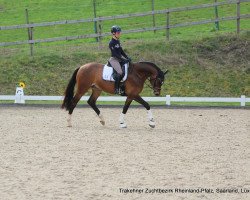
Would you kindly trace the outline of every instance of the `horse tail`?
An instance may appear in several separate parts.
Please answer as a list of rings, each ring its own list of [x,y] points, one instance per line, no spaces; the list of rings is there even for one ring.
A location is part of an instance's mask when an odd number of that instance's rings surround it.
[[[74,95],[74,90],[76,82],[76,78],[77,72],[78,72],[80,68],[77,68],[74,72],[71,78],[65,91],[65,96],[63,102],[61,106],[62,109],[66,108],[66,110],[69,110],[72,104],[72,100]]]

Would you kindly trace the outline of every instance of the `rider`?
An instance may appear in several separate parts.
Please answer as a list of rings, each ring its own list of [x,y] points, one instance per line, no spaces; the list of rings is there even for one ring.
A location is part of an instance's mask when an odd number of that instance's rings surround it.
[[[126,54],[123,50],[120,43],[119,39],[121,35],[121,29],[120,27],[115,25],[116,26],[112,26],[111,30],[112,36],[112,38],[109,43],[109,47],[111,51],[111,56],[109,60],[110,63],[112,67],[116,70],[117,74],[117,76],[115,79],[115,94],[121,94],[122,92],[120,89],[120,82],[122,78],[122,73],[121,62],[124,63],[130,62],[131,60]]]

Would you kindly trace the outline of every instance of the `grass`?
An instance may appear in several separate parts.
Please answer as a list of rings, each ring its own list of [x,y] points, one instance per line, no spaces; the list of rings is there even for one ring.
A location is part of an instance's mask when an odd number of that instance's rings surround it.
[[[172,96],[215,96],[230,97],[244,95],[249,96],[250,92],[250,69],[249,60],[250,56],[249,43],[250,38],[248,34],[243,34],[239,36],[233,35],[220,35],[193,40],[176,40],[169,43],[161,39],[149,40],[135,40],[131,43],[125,42],[126,47],[125,49],[132,57],[134,62],[141,60],[148,60],[154,62],[163,70],[169,69],[170,73],[163,87],[163,95],[168,94]],[[0,94],[10,95],[14,93],[16,84],[20,81],[26,82],[25,94],[30,95],[62,95],[69,79],[75,68],[89,62],[94,61],[105,63],[110,54],[105,49],[101,49],[96,52],[96,48],[84,44],[78,48],[73,46],[69,53],[60,49],[56,52],[42,52],[32,57],[20,55],[2,57],[0,63]],[[152,90],[146,86],[142,93],[142,96],[152,96]]]
[[[31,1],[27,0],[20,1],[14,0],[12,1],[2,1],[0,4],[0,10],[1,26],[17,25],[18,24],[26,24],[25,9],[28,9],[29,13],[29,22],[34,23],[49,22],[53,21],[72,20],[92,18],[94,15],[93,0],[56,0],[52,1],[46,0],[41,1],[35,0]],[[129,13],[138,13],[152,10],[152,0],[142,0],[138,1],[126,0],[121,1],[109,0],[96,0],[96,16],[111,16]],[[73,24],[44,27],[36,27],[34,30],[34,39],[40,39],[64,36],[73,36],[94,33],[94,23]],[[213,7],[210,8],[207,8],[189,11],[171,13],[170,24],[176,24],[185,22],[198,21],[206,19],[215,19],[215,11]],[[102,32],[110,32],[110,27],[114,24],[118,24],[125,30],[148,27],[152,27],[152,16],[150,16],[133,18],[112,20],[102,22]],[[171,30],[171,37],[178,38],[187,39],[197,35],[208,35],[215,31],[215,24],[208,24],[206,25],[195,26],[187,29],[179,28]],[[194,1],[188,0],[171,1],[159,0],[155,0],[155,10],[163,10],[169,8],[181,7],[204,4],[214,3],[214,0],[198,0]],[[17,30],[2,30],[1,33],[0,42],[20,41],[27,40],[27,29],[19,29]],[[165,33],[160,31],[155,34],[151,32],[125,35],[124,39],[133,39],[146,38],[165,37]],[[236,16],[236,4],[226,5],[218,7],[219,17]],[[220,32],[236,31],[235,21],[231,21],[229,22],[220,22]],[[159,14],[155,16],[156,26],[166,26],[166,14]],[[241,14],[248,14],[250,8],[249,3],[242,3],[241,10]],[[241,28],[244,29],[249,28],[247,21],[242,20]],[[85,39],[84,42],[94,42],[96,39]],[[64,44],[68,42],[58,42]],[[77,41],[79,44],[81,41]],[[224,0],[219,0],[219,2]]]
[[[13,25],[26,23],[25,14],[25,9],[28,9],[29,13],[29,18],[30,22],[36,23],[49,21],[70,20],[80,19],[87,18],[92,18],[94,14],[93,0],[52,0],[54,1],[45,0],[41,1],[37,0],[28,1],[30,0],[23,0],[21,1],[13,0],[11,1],[1,1],[0,7],[1,11],[0,16],[5,21],[1,21],[2,25]],[[96,0],[96,16],[110,16],[123,14],[128,13],[135,13],[148,11],[152,10],[152,0],[142,0],[138,1],[128,0],[119,1],[113,0]],[[204,4],[214,3],[214,0],[195,0],[197,1],[187,0],[170,1],[162,0],[154,0],[154,4],[155,10],[163,10],[169,8],[183,7],[195,5]],[[179,13],[179,20],[195,17],[206,18],[207,16],[214,17],[214,8],[210,9],[199,10],[195,11],[195,15],[189,13],[194,11]],[[235,5],[226,5],[218,7],[219,16],[230,15],[235,12]],[[241,12],[243,13],[247,13],[248,9],[247,7],[248,3],[242,5]],[[218,2],[223,2],[226,0],[218,0]]]

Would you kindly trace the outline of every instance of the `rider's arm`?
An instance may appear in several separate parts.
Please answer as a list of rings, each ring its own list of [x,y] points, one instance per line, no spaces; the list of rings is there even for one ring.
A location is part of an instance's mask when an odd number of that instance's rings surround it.
[[[128,58],[128,57],[126,53],[124,52],[122,48],[121,47],[121,52],[122,56],[124,56],[127,60]]]

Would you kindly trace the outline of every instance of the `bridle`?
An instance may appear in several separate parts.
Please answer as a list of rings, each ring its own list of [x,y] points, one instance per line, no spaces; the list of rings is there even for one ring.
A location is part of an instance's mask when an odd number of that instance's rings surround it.
[[[166,75],[168,72],[168,70],[165,71],[167,72],[163,72],[159,69],[158,68],[154,63],[148,62],[141,62],[139,63],[144,63],[149,64],[159,70],[157,70],[158,72],[156,78],[154,78],[148,77],[147,80],[149,80],[150,83],[153,81],[153,87],[151,86],[152,84],[147,84],[146,82],[146,84],[149,88],[154,90],[155,93],[158,89],[159,92],[161,90],[161,86],[163,85],[165,73]],[[160,87],[155,86],[157,85],[157,81],[160,81]],[[141,78],[140,75],[139,78]]]
[[[154,81],[153,86],[153,88],[150,84],[146,84],[148,87],[155,91],[156,90],[161,90],[161,87],[156,87],[156,81],[159,80],[161,81],[162,80],[158,77],[151,79],[150,77],[147,79],[149,82]],[[161,85],[163,85],[162,83]]]

